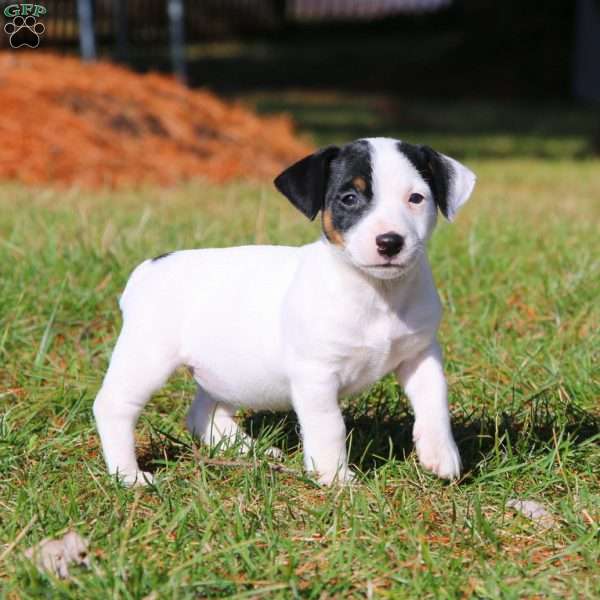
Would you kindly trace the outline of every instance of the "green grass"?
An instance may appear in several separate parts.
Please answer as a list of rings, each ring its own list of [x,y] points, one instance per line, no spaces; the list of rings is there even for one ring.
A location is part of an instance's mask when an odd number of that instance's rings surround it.
[[[411,418],[396,382],[387,378],[362,397],[344,400],[354,462],[361,475],[356,487],[322,490],[303,476],[294,416],[242,415],[245,426],[261,436],[255,454],[240,465],[230,453],[220,456],[191,441],[182,424],[194,388],[183,371],[151,401],[139,424],[139,445],[142,461],[158,473],[158,485],[148,490],[119,488],[105,473],[90,410],[120,324],[116,300],[131,269],[144,258],[177,248],[254,243],[304,243],[319,233],[267,186],[230,185],[219,189],[199,182],[168,191],[156,190],[95,194],[0,186],[0,557],[0,593],[3,598],[142,598],[155,591],[155,598],[229,597],[310,598],[356,597],[447,598],[599,597],[600,591],[600,382],[598,378],[600,265],[600,162],[525,160],[471,162],[480,177],[477,193],[454,225],[440,225],[429,252],[446,312],[440,335],[445,350],[455,432],[467,470],[460,482],[448,485],[419,470],[410,442]],[[22,550],[45,537],[60,535],[72,527],[91,540],[92,570],[73,569],[74,578],[67,582],[37,572],[22,556]],[[557,518],[556,526],[547,530],[504,507],[510,497],[540,500]],[[286,449],[283,473],[270,468],[261,450],[273,441]]]

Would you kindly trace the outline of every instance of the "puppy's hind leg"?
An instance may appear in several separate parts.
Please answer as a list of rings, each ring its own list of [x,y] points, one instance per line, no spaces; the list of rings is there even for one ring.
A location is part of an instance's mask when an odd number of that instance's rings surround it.
[[[245,436],[238,426],[233,417],[235,413],[223,404],[213,400],[203,388],[198,387],[196,395],[187,415],[186,424],[191,434],[209,445],[214,446],[226,440],[235,441],[236,436]]]
[[[129,326],[125,323],[116,345],[102,386],[95,400],[93,410],[109,474],[116,474],[125,485],[142,485],[153,480],[151,475],[139,469],[135,453],[134,429],[141,411],[153,393],[164,384],[174,369],[178,366],[176,362],[157,347],[150,346],[141,334],[140,329]]]
[[[214,400],[200,385],[186,419],[187,426],[190,433],[210,446],[219,446],[224,449],[237,446],[242,454],[250,452],[253,445],[253,439],[240,428],[234,418],[235,412],[235,407]],[[276,448],[268,448],[267,455],[276,458],[281,458],[281,451]]]

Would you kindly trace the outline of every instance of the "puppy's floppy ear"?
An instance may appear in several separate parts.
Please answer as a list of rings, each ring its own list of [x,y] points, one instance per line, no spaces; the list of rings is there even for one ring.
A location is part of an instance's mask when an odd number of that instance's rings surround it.
[[[426,159],[425,178],[428,182],[433,192],[435,200],[440,210],[448,221],[452,221],[458,210],[469,198],[473,190],[476,180],[475,174],[461,163],[426,146],[422,147]]]
[[[276,188],[291,201],[291,203],[311,220],[315,218],[319,211],[323,208],[328,177],[330,163],[339,153],[340,149],[335,146],[328,146],[300,160],[281,173],[274,181]]]

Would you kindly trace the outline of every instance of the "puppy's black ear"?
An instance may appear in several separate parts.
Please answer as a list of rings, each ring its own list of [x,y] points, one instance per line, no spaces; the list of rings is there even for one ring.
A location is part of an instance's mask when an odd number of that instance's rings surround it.
[[[454,159],[438,152],[427,146],[417,146],[403,142],[400,142],[400,149],[414,165],[431,189],[435,201],[442,214],[451,222],[457,211],[469,198],[475,185],[476,177],[472,171]]]
[[[335,146],[328,146],[300,160],[281,173],[274,181],[276,188],[291,201],[291,203],[311,220],[315,218],[319,211],[323,208],[328,177],[330,163],[339,153],[340,149]]]
[[[464,165],[448,156],[437,152],[425,145],[423,149],[427,157],[427,169],[430,174],[430,184],[440,210],[448,221],[452,221],[458,210],[469,198],[475,185],[476,177],[474,173]]]

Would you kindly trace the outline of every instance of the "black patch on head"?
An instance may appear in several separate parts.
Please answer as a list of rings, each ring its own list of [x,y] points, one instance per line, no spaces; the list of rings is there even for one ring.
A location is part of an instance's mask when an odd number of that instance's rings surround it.
[[[153,263],[154,262],[167,257],[173,253],[171,252],[166,252],[168,253],[164,253],[153,258],[152,259]]]
[[[414,145],[404,142],[398,142],[397,146],[400,152],[406,156],[429,186],[431,190],[434,200],[444,216],[448,219],[448,196],[452,180],[452,168],[444,158],[430,147],[422,145]]]
[[[343,146],[339,153],[332,161],[330,167],[329,179],[325,199],[325,210],[330,211],[333,228],[340,233],[344,233],[360,220],[371,207],[373,198],[371,149],[368,140],[359,140]],[[355,197],[351,204],[347,202],[347,197],[350,193]]]
[[[340,150],[335,146],[328,146],[304,158],[291,166],[280,174],[274,181],[275,187],[291,201],[293,205],[297,208],[312,221],[323,207],[329,174],[330,163],[338,154]]]

